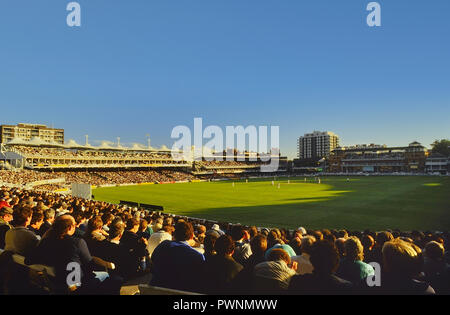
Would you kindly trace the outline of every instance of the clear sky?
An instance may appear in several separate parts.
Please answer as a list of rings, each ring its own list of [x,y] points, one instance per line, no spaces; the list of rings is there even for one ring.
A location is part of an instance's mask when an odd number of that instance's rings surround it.
[[[69,28],[66,23],[68,0],[0,0],[0,123],[43,123],[66,129],[66,140],[72,138],[83,144],[85,134],[89,134],[91,145],[96,140],[116,141],[116,137],[121,136],[121,143],[146,142],[146,134],[150,134],[153,146],[172,145],[171,132],[176,125],[193,126],[193,117],[202,117],[204,125],[244,125],[279,125],[282,153],[294,158],[297,137],[313,130],[337,132],[343,145],[366,143],[405,145],[416,140],[427,146],[436,139],[450,138],[450,0],[380,0],[382,27],[370,28],[366,23],[368,0],[189,0],[78,0],[81,7],[81,27]]]

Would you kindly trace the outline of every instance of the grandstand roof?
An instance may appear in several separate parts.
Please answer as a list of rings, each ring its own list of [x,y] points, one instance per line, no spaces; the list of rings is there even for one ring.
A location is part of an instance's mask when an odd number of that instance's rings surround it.
[[[65,147],[68,148],[86,148],[85,146],[78,144],[75,140],[71,139],[66,143]]]
[[[23,144],[27,144],[30,142],[23,140],[25,139],[14,137],[16,138],[14,138],[7,143],[8,144],[20,145]]]

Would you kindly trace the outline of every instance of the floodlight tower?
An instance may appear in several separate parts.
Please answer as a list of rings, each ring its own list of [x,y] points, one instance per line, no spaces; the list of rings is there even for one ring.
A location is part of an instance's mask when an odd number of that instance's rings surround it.
[[[150,135],[148,134],[146,134],[146,136],[148,139],[147,138],[148,144],[148,149],[150,150],[151,149],[150,142],[151,144]]]

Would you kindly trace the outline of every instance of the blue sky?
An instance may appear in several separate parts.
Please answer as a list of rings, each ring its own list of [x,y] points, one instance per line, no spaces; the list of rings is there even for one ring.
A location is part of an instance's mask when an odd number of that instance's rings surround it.
[[[376,143],[391,145],[404,145],[417,140],[428,146],[434,139],[448,138],[450,134],[450,21],[450,0],[418,1],[379,1],[382,9],[382,27],[369,29],[366,22],[368,0],[316,0],[312,1],[288,0],[127,0],[80,0],[82,24],[80,28],[69,28],[66,23],[68,0],[44,0],[38,1],[0,0],[0,123],[43,123],[66,129],[66,138],[84,142],[84,135],[89,134],[91,140],[115,140],[120,135],[122,143],[146,142],[146,134],[150,134],[153,146],[172,145],[171,132],[176,125],[193,126],[193,117],[203,117],[203,125],[270,125],[280,125],[281,152],[291,157],[295,155],[297,137],[313,130],[328,130],[339,134],[342,144]]]

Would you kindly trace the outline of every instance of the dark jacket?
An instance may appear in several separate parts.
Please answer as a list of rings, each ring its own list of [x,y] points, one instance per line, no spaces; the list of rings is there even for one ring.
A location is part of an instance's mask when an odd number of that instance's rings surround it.
[[[148,255],[148,251],[147,251],[145,243],[142,242],[140,237],[136,234],[129,231],[125,231],[120,241],[120,245],[123,251],[128,255],[129,259],[125,260],[122,267],[131,273],[127,276],[132,276],[131,272],[132,273],[136,273],[139,267],[140,262],[142,258]]]
[[[50,229],[51,225],[51,224],[46,221],[41,225],[41,226],[38,232],[38,236],[39,235],[42,237],[47,231],[48,230]]]
[[[205,259],[203,255],[188,245],[182,242],[165,240],[156,247],[152,255],[152,278],[150,285],[195,292],[202,292],[203,288],[202,277],[204,270]]]
[[[290,284],[288,289],[291,294],[329,294],[333,295],[340,294],[348,294],[352,292],[353,286],[351,282],[347,281],[336,276],[332,274],[330,275],[324,275],[318,274],[313,272],[313,274],[296,275],[291,278]]]
[[[243,266],[235,261],[233,258],[228,256],[214,255],[206,262],[205,281],[206,289],[207,293],[212,294],[229,294],[234,292],[236,285],[235,281],[236,277],[243,268]]]

